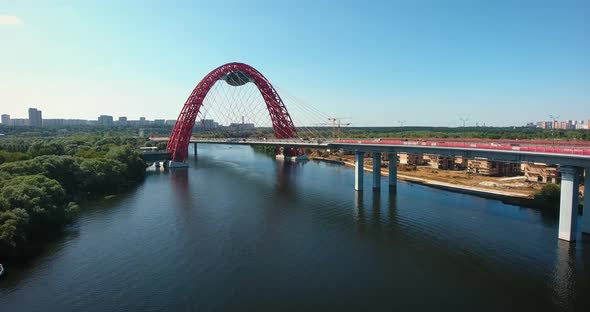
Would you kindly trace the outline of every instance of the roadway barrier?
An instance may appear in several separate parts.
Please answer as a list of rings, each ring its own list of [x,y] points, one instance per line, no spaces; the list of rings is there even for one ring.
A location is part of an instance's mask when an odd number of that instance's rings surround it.
[[[333,142],[338,143],[363,144],[401,145],[420,146],[443,147],[455,148],[472,149],[497,150],[506,151],[515,151],[541,153],[545,153],[571,155],[581,155],[590,156],[590,148],[586,148],[542,146],[536,145],[526,146],[510,144],[510,145],[497,144],[493,142],[488,143],[460,142],[442,142],[438,141],[434,142],[426,141],[387,140],[379,139],[365,140],[367,139],[341,139]]]

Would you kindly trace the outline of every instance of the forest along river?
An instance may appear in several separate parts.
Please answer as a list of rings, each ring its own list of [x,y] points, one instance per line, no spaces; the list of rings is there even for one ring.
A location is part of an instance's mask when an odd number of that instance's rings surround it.
[[[200,145],[198,159],[189,158],[190,168],[166,171],[150,168],[145,182],[132,191],[109,200],[101,200],[83,204],[81,215],[63,238],[51,244],[47,251],[23,268],[8,267],[6,276],[0,278],[0,311],[172,311],[211,310],[272,311],[409,309],[429,311],[433,309],[474,310],[564,310],[588,306],[590,262],[590,238],[579,236],[575,245],[557,240],[557,215],[465,194],[451,192],[400,181],[395,196],[385,188],[379,193],[371,192],[369,173],[363,195],[353,191],[354,173],[349,167],[314,161],[299,163],[282,163],[244,146]]]

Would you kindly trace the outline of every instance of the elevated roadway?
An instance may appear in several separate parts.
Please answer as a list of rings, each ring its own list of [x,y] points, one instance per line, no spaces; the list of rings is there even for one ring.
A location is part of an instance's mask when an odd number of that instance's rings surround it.
[[[570,241],[575,240],[578,209],[580,179],[584,176],[584,194],[590,194],[590,146],[577,144],[573,146],[534,143],[498,143],[487,141],[482,142],[432,141],[427,141],[412,139],[372,139],[312,140],[290,139],[275,140],[271,139],[201,138],[192,137],[189,142],[193,144],[196,153],[197,144],[217,144],[263,146],[272,146],[288,148],[294,148],[341,149],[355,152],[355,191],[363,191],[363,172],[364,156],[368,151],[372,153],[374,162],[381,161],[381,153],[387,153],[390,160],[395,160],[389,162],[389,190],[395,190],[397,185],[397,153],[403,152],[415,154],[429,154],[449,156],[459,156],[467,158],[484,158],[495,161],[514,162],[537,162],[560,166],[561,178],[561,188],[559,230],[558,237],[563,240]],[[584,199],[585,214],[583,214],[582,231],[590,235],[590,196],[586,195]],[[373,166],[373,189],[378,190],[381,186],[381,169],[377,166]],[[169,138],[163,137],[153,137],[151,141],[166,142]]]

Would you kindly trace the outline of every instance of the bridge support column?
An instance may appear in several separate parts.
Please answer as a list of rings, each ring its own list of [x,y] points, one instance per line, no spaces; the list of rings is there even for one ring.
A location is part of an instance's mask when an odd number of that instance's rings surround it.
[[[584,190],[584,194],[582,224],[582,233],[590,234],[590,168],[585,168]]]
[[[188,168],[188,164],[186,162],[182,162],[170,161],[169,163],[169,167],[172,168]]]
[[[357,191],[361,191],[363,190],[363,186],[364,164],[364,152],[360,151],[355,151],[355,190]]]
[[[576,167],[562,166],[564,167],[560,167],[561,177],[561,196],[560,200],[559,223],[558,238],[567,241],[575,241],[576,235],[576,228],[578,209],[579,172]]]
[[[388,182],[390,191],[391,190],[396,190],[397,188],[397,165],[398,161],[397,154],[396,152],[390,153],[392,152],[388,153],[389,164],[388,168],[389,174]]]
[[[197,156],[197,143],[193,143],[194,155],[196,159]]]
[[[373,152],[372,162],[373,170],[373,190],[380,190],[381,178],[381,153],[379,152]]]

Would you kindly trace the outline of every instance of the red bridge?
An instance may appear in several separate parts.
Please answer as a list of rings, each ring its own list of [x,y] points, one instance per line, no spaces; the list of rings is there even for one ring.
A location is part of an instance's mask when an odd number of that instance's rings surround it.
[[[395,190],[397,183],[397,153],[401,152],[456,156],[468,158],[481,157],[493,160],[512,162],[541,162],[560,166],[562,177],[559,228],[559,239],[571,241],[575,239],[577,221],[578,195],[581,174],[585,169],[585,194],[590,194],[590,143],[534,140],[484,140],[462,139],[407,139],[393,138],[371,139],[329,139],[321,137],[316,128],[301,126],[297,128],[281,97],[268,80],[259,72],[251,66],[240,63],[229,63],[214,69],[199,82],[186,101],[169,138],[151,138],[155,141],[168,141],[166,157],[170,157],[176,166],[184,164],[188,156],[188,145],[193,142],[196,154],[196,144],[230,144],[275,146],[287,156],[295,157],[301,155],[303,148],[324,148],[350,150],[356,152],[355,190],[363,191],[363,155],[367,152],[372,152],[375,162],[380,161],[382,153],[387,153],[389,157],[389,189]],[[249,121],[259,118],[269,120],[275,137],[258,139],[244,138],[239,139],[192,137],[197,116],[201,116],[201,129],[232,129],[242,131],[249,129],[255,131],[254,124],[244,122],[247,116]],[[583,231],[590,234],[590,196],[586,195],[584,200]],[[380,190],[381,178],[380,169],[376,165],[373,169],[373,189]],[[229,120],[227,127],[217,127],[213,119],[205,118],[212,115]],[[300,105],[294,107],[324,121],[324,117],[318,118],[319,113],[312,108]],[[258,96],[235,90],[253,85]],[[261,98],[264,104],[262,109],[250,107],[256,97]],[[221,91],[219,82],[232,89],[228,91]],[[228,105],[215,112],[213,107],[223,104]],[[295,105],[299,102],[295,100],[289,103]]]

